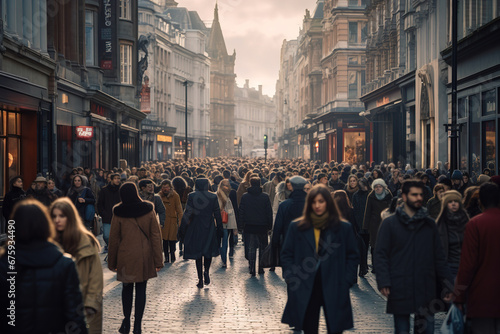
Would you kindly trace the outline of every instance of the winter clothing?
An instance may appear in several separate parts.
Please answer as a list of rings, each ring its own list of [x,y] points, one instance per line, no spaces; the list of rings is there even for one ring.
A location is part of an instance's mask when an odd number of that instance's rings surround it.
[[[239,208],[240,220],[245,233],[258,234],[266,233],[272,229],[272,224],[273,220],[272,211],[268,195],[262,192],[262,187],[249,187],[247,193],[242,196]]]
[[[3,201],[2,212],[6,222],[10,219],[10,216],[16,203],[26,198],[26,194],[23,189],[13,186],[11,191],[8,192],[5,196]]]
[[[243,182],[239,184],[237,191],[237,197],[238,205],[239,207],[241,200],[241,196],[242,198],[243,194],[247,192],[247,188],[249,188],[251,183]]]
[[[288,289],[288,299],[281,322],[294,326],[297,331],[303,329],[307,310],[311,297],[319,293],[323,295],[324,311],[329,332],[336,333],[353,327],[353,319],[349,293],[349,289],[356,281],[357,265],[359,261],[359,253],[351,225],[346,222],[341,222],[321,231],[320,236],[319,249],[316,253],[314,228],[300,229],[296,220],[290,224],[281,253],[281,262],[285,279]],[[320,284],[315,284],[316,278],[320,274]],[[312,273],[309,268],[315,268]]]
[[[304,178],[301,176],[295,176],[291,178],[289,180],[292,185],[293,190],[303,190],[304,186],[306,185],[308,181]]]
[[[263,185],[263,192],[269,195],[270,200],[271,202],[271,206],[273,206],[273,204],[276,194],[276,188],[277,184],[275,182],[274,178],[270,181],[269,181]]]
[[[272,209],[273,215],[273,221],[275,220],[279,206],[282,202],[289,198],[291,191],[286,188],[286,181],[281,181],[276,188],[276,193],[275,198],[273,201]]]
[[[365,214],[366,204],[369,193],[369,191],[363,191],[360,189],[355,193],[354,194],[352,200],[352,204],[354,211],[354,215],[355,221],[351,222],[352,224],[356,224],[358,230],[361,230],[363,226],[364,214]]]
[[[370,238],[370,245],[374,251],[376,245],[378,232],[381,221],[381,212],[390,206],[393,196],[387,189],[384,198],[380,201],[376,196],[375,190],[368,195],[363,224],[363,229],[369,230]],[[386,183],[381,179],[376,179],[380,181]]]
[[[167,196],[162,192],[159,193],[159,196],[163,203],[165,210],[165,216],[164,225],[162,229],[162,240],[177,241],[178,226],[179,226],[182,219],[183,213],[179,195],[174,191],[176,190],[171,190]]]
[[[102,218],[102,223],[110,224],[112,219],[113,213],[113,208],[116,204],[120,203],[120,195],[119,190],[120,186],[115,186],[111,184],[106,185],[108,186],[103,187],[100,193],[97,203],[97,209],[98,213]]]
[[[455,303],[462,304],[467,303],[466,314],[468,318],[500,318],[500,286],[497,281],[500,276],[500,266],[498,265],[500,256],[500,244],[498,241],[500,234],[500,225],[499,221],[500,213],[500,208],[491,208],[470,220],[465,229],[464,239],[462,249],[460,266],[455,284],[455,292],[456,298]]]
[[[95,245],[88,236],[82,235],[78,247],[74,256],[80,281],[80,285],[83,299],[84,307],[90,307],[97,311],[92,316],[87,315],[87,320],[89,327],[89,333],[102,333],[102,324],[103,288],[103,272],[98,250],[98,245]]]
[[[58,246],[46,241],[27,244],[16,243],[16,268],[17,274],[15,283],[16,287],[15,306],[16,310],[15,319],[15,333],[66,333],[66,325],[72,322],[74,330],[83,333],[87,333],[85,318],[81,311],[83,303],[76,266],[72,259],[68,255],[64,255]],[[10,305],[7,296],[10,283],[6,280],[11,277],[5,274],[10,271],[5,252],[0,259],[0,291],[2,295],[0,299],[0,314],[2,318],[0,325],[0,332],[5,333],[13,332],[13,327],[7,324],[7,309]]]
[[[344,190],[345,186],[345,184],[342,180],[338,179],[337,181],[333,181],[331,178],[328,183],[328,185],[331,189],[329,190],[333,191],[340,190]]]
[[[301,216],[305,205],[305,201],[307,194],[304,190],[294,190],[291,194],[289,199],[282,202],[279,206],[274,225],[272,243],[276,247],[281,246],[284,241],[290,225],[293,220]]]
[[[463,180],[463,176],[462,172],[458,170],[454,170],[451,176],[451,180],[461,180],[461,181]]]
[[[428,201],[426,206],[430,217],[436,220],[440,213],[442,204],[438,197],[434,196]]]
[[[209,183],[207,179],[202,178],[196,180],[195,191],[188,195],[188,199],[179,232],[181,237],[184,241],[184,259],[198,259],[202,257],[211,258],[219,255],[219,250],[220,240],[223,235],[222,219],[218,202],[217,195],[208,191]]]
[[[440,280],[444,287],[448,286],[454,280],[449,270],[440,240],[438,230],[434,221],[428,217],[427,210],[423,208],[416,212],[414,216],[410,218],[403,207],[398,207],[395,214],[384,220],[381,224],[375,251],[375,263],[377,270],[376,278],[379,291],[383,288],[391,288],[387,304],[387,313],[400,315],[415,313],[419,308],[428,306],[430,302],[436,298],[436,277]]]
[[[75,206],[81,218],[84,222],[87,227],[89,227],[91,222],[86,220],[85,219],[85,210],[88,205],[95,205],[95,197],[91,189],[86,186],[87,182],[86,177],[80,176],[82,180],[82,186],[78,188],[72,187],[68,190],[68,196]],[[86,202],[80,203],[79,198],[83,198]]]
[[[157,194],[152,193],[148,193],[144,191],[140,191],[139,194],[142,200],[147,201],[148,201],[154,204],[154,210],[156,215],[158,215],[159,223],[163,228],[165,222],[166,216],[166,211],[161,197]]]

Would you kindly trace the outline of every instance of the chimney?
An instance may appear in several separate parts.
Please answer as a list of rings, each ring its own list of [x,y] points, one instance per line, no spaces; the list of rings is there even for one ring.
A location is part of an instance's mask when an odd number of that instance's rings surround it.
[[[258,85],[259,94],[262,95],[262,85]]]
[[[249,79],[246,79],[245,82],[244,88],[248,89],[249,87]]]

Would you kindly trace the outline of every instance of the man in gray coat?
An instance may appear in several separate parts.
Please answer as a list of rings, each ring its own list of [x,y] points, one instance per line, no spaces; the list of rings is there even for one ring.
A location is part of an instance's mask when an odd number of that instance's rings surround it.
[[[402,198],[405,206],[397,208],[396,213],[383,221],[380,227],[375,253],[375,262],[377,269],[376,279],[378,287],[382,294],[388,298],[386,312],[394,315],[395,333],[410,333],[410,314],[415,313],[414,333],[434,334],[434,315],[437,309],[435,303],[442,303],[436,295],[436,278],[440,281],[445,289],[442,294],[447,302],[451,300],[453,285],[453,278],[448,267],[436,224],[433,219],[428,216],[427,211],[423,204],[423,197],[425,186],[421,181],[409,179],[402,184]]]

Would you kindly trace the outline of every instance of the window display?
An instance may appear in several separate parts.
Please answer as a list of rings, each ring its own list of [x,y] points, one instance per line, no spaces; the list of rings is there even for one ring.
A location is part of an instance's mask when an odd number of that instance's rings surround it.
[[[361,164],[365,162],[366,148],[365,132],[363,131],[350,132],[344,132],[344,154],[343,161],[349,163],[350,165],[355,164]]]

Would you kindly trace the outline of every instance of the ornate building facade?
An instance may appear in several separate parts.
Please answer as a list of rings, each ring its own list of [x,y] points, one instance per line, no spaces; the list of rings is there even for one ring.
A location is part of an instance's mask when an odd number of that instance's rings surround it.
[[[214,10],[214,17],[210,32],[207,50],[211,63],[210,72],[210,146],[209,150],[210,156],[228,156],[234,154],[235,124],[234,114],[235,112],[235,102],[234,93],[236,76],[234,70],[236,55],[235,50],[232,55],[228,54],[225,43],[219,19],[217,3]]]

